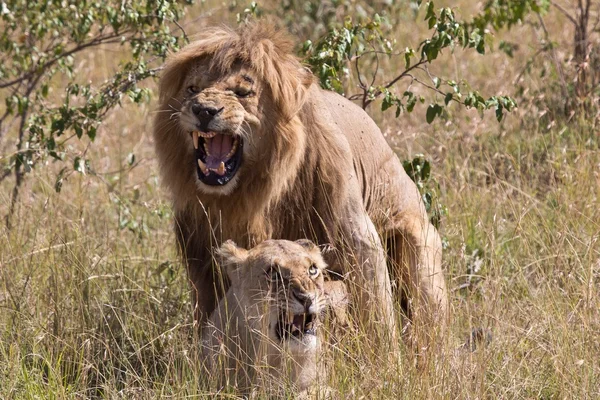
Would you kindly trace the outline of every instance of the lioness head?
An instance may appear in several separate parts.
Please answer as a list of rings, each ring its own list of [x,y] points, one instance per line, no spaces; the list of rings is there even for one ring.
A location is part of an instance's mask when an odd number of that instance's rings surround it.
[[[230,292],[236,297],[236,301],[250,314],[260,314],[267,317],[261,322],[267,329],[266,336],[274,343],[285,344],[288,349],[314,347],[318,346],[316,336],[319,317],[326,305],[323,287],[324,283],[323,273],[326,265],[317,246],[305,239],[293,242],[285,240],[268,240],[249,250],[241,249],[229,240],[218,250],[231,282]]]
[[[168,59],[160,81],[160,106],[155,126],[158,153],[163,165],[167,185],[177,186],[182,179],[193,179],[200,193],[207,195],[228,195],[242,182],[257,182],[255,177],[274,175],[272,159],[296,147],[292,142],[298,139],[277,130],[291,121],[304,102],[305,92],[312,82],[312,76],[292,54],[292,42],[274,28],[257,25],[247,26],[235,31],[224,28],[215,28],[205,31],[200,38]]]

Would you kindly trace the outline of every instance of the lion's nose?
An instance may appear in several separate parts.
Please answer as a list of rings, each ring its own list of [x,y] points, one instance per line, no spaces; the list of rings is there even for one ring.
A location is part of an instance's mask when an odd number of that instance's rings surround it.
[[[207,132],[208,130],[208,124],[210,123],[214,116],[221,112],[224,108],[209,107],[203,106],[200,104],[196,103],[192,105],[191,109],[194,114],[197,118],[199,122],[200,126],[200,130]]]

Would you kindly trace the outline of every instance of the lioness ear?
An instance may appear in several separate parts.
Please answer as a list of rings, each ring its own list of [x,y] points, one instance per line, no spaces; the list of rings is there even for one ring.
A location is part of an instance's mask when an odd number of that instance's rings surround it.
[[[228,240],[222,244],[222,245],[216,252],[220,259],[221,264],[226,266],[233,265],[238,265],[243,262],[247,258],[248,254],[247,250],[237,246],[232,240]]]
[[[306,239],[299,239],[294,242],[300,245],[309,251],[314,251],[312,250],[320,251],[318,247],[315,243],[310,240]]]
[[[241,263],[245,261],[248,255],[248,250],[238,247],[232,240],[226,240],[216,252],[219,261],[233,285],[237,286],[238,282],[237,275],[238,269]]]

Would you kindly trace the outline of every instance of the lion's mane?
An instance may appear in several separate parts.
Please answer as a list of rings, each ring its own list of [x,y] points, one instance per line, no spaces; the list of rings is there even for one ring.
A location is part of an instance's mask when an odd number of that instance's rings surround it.
[[[311,173],[297,180],[301,168],[308,172],[314,172],[311,168],[317,158],[307,154],[308,146],[307,139],[312,129],[327,129],[315,119],[306,103],[309,98],[314,77],[291,53],[294,45],[287,35],[267,24],[263,26],[250,25],[243,29],[235,31],[225,27],[211,28],[204,31],[199,39],[170,57],[162,73],[159,89],[160,95],[160,106],[155,121],[155,139],[163,181],[172,193],[176,212],[189,211],[197,208],[199,199],[207,209],[215,199],[219,208],[231,210],[230,215],[221,217],[233,221],[240,221],[239,232],[248,231],[247,221],[251,224],[250,231],[264,231],[261,236],[267,237],[272,227],[266,226],[256,229],[271,205],[288,192],[291,183],[295,183],[294,190],[298,195],[304,191],[297,184],[303,182],[310,187],[312,183]],[[233,196],[204,196],[195,189],[194,174],[182,171],[182,160],[186,159],[186,146],[175,139],[182,134],[180,126],[168,111],[179,107],[176,96],[194,61],[203,58],[207,60],[207,67],[210,72],[224,74],[238,61],[251,67],[269,89],[270,99],[264,106],[263,115],[268,115],[270,119],[262,121],[260,132],[252,132],[257,135],[265,135],[268,145],[261,149],[269,155],[260,159],[265,161],[244,171],[244,178]],[[328,143],[311,142],[310,148],[320,148],[322,153],[331,152],[332,163],[337,150]],[[328,155],[320,154],[321,160]],[[330,180],[337,179],[331,175]]]

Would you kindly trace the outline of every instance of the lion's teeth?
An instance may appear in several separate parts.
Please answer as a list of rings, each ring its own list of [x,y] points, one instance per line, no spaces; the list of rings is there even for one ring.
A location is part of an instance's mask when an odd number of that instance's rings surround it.
[[[203,132],[199,132],[200,136],[201,136],[205,138],[212,138],[217,135],[216,134],[215,132],[209,132],[207,133]]]
[[[208,175],[209,172],[205,164],[199,158],[198,161],[198,165],[201,171],[206,175]]]
[[[209,152],[209,147],[207,142],[204,142],[204,148],[207,155],[211,154]]]
[[[199,143],[199,133],[198,131],[194,131],[193,130],[192,135],[194,146],[195,149],[198,149]]]
[[[226,171],[225,169],[225,165],[223,161],[221,161],[218,168],[217,173],[222,176],[223,175],[224,175]]]
[[[235,153],[237,149],[238,141],[238,139],[234,139],[234,140],[231,151],[227,154],[226,158],[231,158]]]

